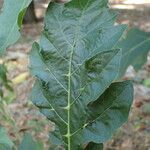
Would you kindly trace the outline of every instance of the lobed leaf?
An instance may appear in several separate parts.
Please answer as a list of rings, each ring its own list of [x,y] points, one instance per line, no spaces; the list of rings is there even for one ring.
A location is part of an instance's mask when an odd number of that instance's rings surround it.
[[[29,4],[32,1],[30,0],[5,0],[4,2],[4,6],[0,15],[0,55],[4,53],[5,49],[9,46],[13,44],[19,39],[20,33],[21,32],[19,32],[22,21],[24,14],[25,9]]]
[[[107,89],[118,76],[120,65],[120,60],[122,56],[122,50],[114,48],[118,42],[126,28],[124,25],[114,26],[115,14],[108,10],[107,0],[72,0],[71,2],[64,4],[50,3],[46,14],[44,30],[39,44],[34,42],[30,55],[30,62],[31,64],[30,68],[33,75],[37,77],[37,80],[33,88],[32,95],[31,97],[33,102],[45,116],[56,124],[56,128],[54,132],[49,135],[54,145],[62,145],[67,150],[78,150],[84,149],[83,145],[89,142],[100,143],[104,142],[115,130],[118,127],[125,121],[128,114],[131,103],[132,95],[132,91],[130,83],[127,83],[129,90],[125,88],[124,83],[119,86],[123,91],[122,85],[128,93],[129,97],[125,99],[121,96],[116,97],[112,94],[113,98],[109,97],[109,100],[104,102],[99,100],[104,98],[100,97],[105,91],[111,93],[113,90],[117,96],[117,84],[112,91]],[[99,109],[98,113],[91,114],[92,109]],[[97,100],[99,103],[99,108],[93,108]],[[110,127],[110,134],[107,133],[107,123]],[[106,123],[100,115],[105,114]],[[99,135],[94,132],[94,130],[98,130],[99,127]],[[115,117],[121,116],[122,117],[115,120]],[[125,109],[122,112],[121,108]],[[122,100],[125,100],[122,104]],[[116,110],[113,108],[119,108]],[[110,114],[112,112],[114,116]],[[104,134],[106,131],[106,137]],[[108,104],[110,108],[107,107]],[[116,123],[113,122],[114,119]]]

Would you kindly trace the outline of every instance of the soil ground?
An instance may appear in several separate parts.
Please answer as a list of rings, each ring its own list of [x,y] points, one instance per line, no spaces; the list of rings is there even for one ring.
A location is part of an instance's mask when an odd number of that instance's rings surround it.
[[[43,25],[42,21],[36,24],[28,24],[23,26],[22,34],[22,38],[14,45],[9,48],[6,55],[3,59],[6,63],[8,70],[8,75],[9,79],[13,82],[15,97],[13,101],[8,105],[4,105],[4,109],[7,113],[7,117],[1,118],[0,124],[6,127],[11,137],[15,142],[19,142],[21,136],[27,131],[32,133],[36,139],[38,139],[45,143],[45,149],[47,149],[48,139],[48,132],[54,130],[54,125],[46,120],[32,104],[30,101],[30,93],[34,80],[29,73],[29,66],[28,53],[30,52],[31,46],[34,41],[38,41]],[[105,145],[105,150],[150,150],[150,88],[145,86],[143,83],[144,80],[150,77],[150,57],[148,57],[148,61],[139,72],[136,72],[130,67],[125,77],[134,80],[135,98],[130,115],[129,120],[114,136],[112,140],[108,141]],[[110,7],[115,10],[118,14],[117,22],[120,23],[127,24],[131,27],[136,27],[141,29],[145,31],[150,31],[150,0],[111,0]],[[36,13],[39,18],[42,18],[45,11],[47,4],[46,0],[44,4],[42,0],[36,2]]]

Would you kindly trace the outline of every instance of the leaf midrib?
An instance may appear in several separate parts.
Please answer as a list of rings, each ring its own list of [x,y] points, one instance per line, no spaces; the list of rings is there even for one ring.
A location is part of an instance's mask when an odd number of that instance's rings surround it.
[[[68,112],[68,117],[67,124],[68,122],[67,130],[67,134],[66,136],[68,140],[67,140],[68,142],[68,146],[67,144],[68,150],[71,150],[71,129],[70,125],[71,121],[71,115],[70,117],[71,113],[70,111],[71,109],[71,86],[72,70],[72,65],[73,55],[76,44],[77,40],[76,42],[79,32],[79,24],[81,20],[83,15],[84,15],[86,7],[87,7],[90,0],[88,0],[87,3],[83,9],[81,13],[81,17],[80,15],[78,23],[76,27],[77,30],[74,35],[74,37],[75,35],[74,40],[70,56],[69,66],[68,79],[68,104],[67,108]],[[79,5],[81,5],[80,2]]]
[[[68,103],[67,107],[64,108],[68,111],[67,114],[68,115],[67,119],[68,117],[67,122],[67,134],[63,136],[67,138],[68,143],[67,148],[68,146],[68,150],[71,150],[71,136],[72,138],[71,129],[71,113],[70,111],[72,106],[71,103],[71,79],[74,73],[72,73],[72,65],[73,55],[76,43],[78,40],[77,38],[79,33],[79,29],[78,28],[80,27],[79,24],[81,20],[83,15],[85,12],[86,7],[87,7],[90,0],[88,0],[86,5],[83,9],[80,17],[79,16],[79,21],[76,28],[78,29],[76,33],[75,31],[74,37],[75,36],[74,40],[73,45],[70,45],[70,43],[68,43],[72,48],[70,54],[69,66],[69,70],[67,75],[68,79]],[[95,50],[95,48],[82,63],[83,66],[83,62],[91,56]],[[61,27],[61,22],[60,22],[58,18],[57,17],[57,22],[59,22],[59,26]],[[65,40],[68,42],[67,38],[65,36]],[[64,32],[63,34],[62,30],[61,31],[61,32],[63,35],[64,38]],[[60,29],[63,29],[61,28]]]

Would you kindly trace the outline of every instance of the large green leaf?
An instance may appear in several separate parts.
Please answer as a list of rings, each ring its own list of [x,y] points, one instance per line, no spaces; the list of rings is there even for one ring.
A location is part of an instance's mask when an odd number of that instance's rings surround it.
[[[124,74],[128,66],[131,65],[136,69],[134,70],[139,70],[142,66],[147,60],[148,53],[150,50],[150,33],[141,31],[138,29],[133,29],[135,28],[131,29],[130,29],[126,36],[126,38],[121,40],[118,45],[119,48],[122,48],[123,54],[123,56],[121,60],[120,71],[119,77],[122,77]]]
[[[0,127],[0,150],[11,150],[12,149],[14,144],[12,142],[7,134],[6,130],[4,129],[6,128]]]
[[[32,1],[30,0],[4,0],[4,6],[2,10],[2,12],[0,16],[0,55],[1,53],[2,55],[6,48],[17,41],[20,35],[19,29],[20,29],[21,24],[24,13],[23,13],[25,9],[29,4]]]
[[[31,68],[32,74],[36,76],[38,80],[35,84],[32,94],[32,100],[35,105],[39,107],[41,111],[45,116],[56,124],[56,130],[50,136],[53,143],[57,145],[63,145],[66,150],[75,150],[79,149],[80,145],[84,144],[85,140],[84,134],[86,133],[83,129],[86,127],[87,123],[89,109],[88,104],[98,99],[101,94],[108,88],[118,75],[120,60],[122,53],[120,49],[114,49],[118,41],[121,37],[126,27],[124,26],[114,26],[115,14],[109,11],[107,4],[107,0],[81,0],[83,1],[73,0],[66,4],[50,3],[46,14],[44,30],[39,44],[35,43],[30,54]],[[93,141],[93,137],[91,137],[91,141]],[[90,142],[89,138],[86,142]]]

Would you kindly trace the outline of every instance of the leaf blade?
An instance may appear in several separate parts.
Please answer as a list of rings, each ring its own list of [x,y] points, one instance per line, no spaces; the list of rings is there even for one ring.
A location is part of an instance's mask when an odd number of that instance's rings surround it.
[[[127,34],[125,39],[123,39],[118,43],[117,47],[119,47],[121,48],[123,52],[123,56],[122,56],[120,72],[119,78],[123,76],[124,75],[126,70],[129,65],[132,65],[136,71],[140,69],[144,64],[147,60],[147,56],[149,51],[150,51],[150,33],[148,32],[144,32],[138,29],[132,28],[134,29],[130,29]]]
[[[24,13],[21,13],[22,11],[23,10],[28,6],[31,1],[32,0],[21,0],[23,1],[17,0],[14,1],[10,0],[5,0],[4,2],[4,6],[0,15],[0,48],[0,55],[2,55],[7,47],[11,45],[17,41],[20,35],[19,31],[21,23]],[[19,25],[18,27],[18,23],[19,21]]]
[[[89,143],[85,150],[103,150],[103,144],[91,143],[93,142]]]
[[[91,137],[92,139],[92,141],[96,143],[100,142],[102,143],[109,139],[115,131],[118,128],[127,120],[130,109],[133,99],[133,87],[131,82],[129,81],[124,81],[126,82],[118,83],[113,83],[104,93],[99,99],[92,104],[89,105],[90,109],[89,116],[89,123],[85,129],[84,138],[85,138],[85,142],[91,141]]]
[[[11,150],[13,148],[14,144],[13,143],[8,136],[6,131],[5,128],[1,127],[0,128],[0,136],[4,138],[0,138],[0,149],[3,150],[8,150],[6,149]]]
[[[30,150],[28,149],[39,150],[43,150],[43,145],[42,144],[37,142],[33,140],[32,136],[30,134],[26,133],[24,136],[22,141],[19,147],[19,150],[28,150],[26,149]]]
[[[67,149],[78,149],[80,141],[80,134],[77,139],[72,138],[72,134],[79,129],[84,126],[87,116],[86,112],[88,103],[95,101],[110,85],[116,78],[119,70],[120,60],[122,53],[120,49],[113,49],[122,35],[126,27],[124,26],[113,26],[115,19],[115,15],[107,9],[107,1],[101,0],[94,1],[90,0],[83,0],[82,2],[77,0],[72,0],[71,2],[63,5],[52,3],[49,6],[46,14],[45,27],[39,44],[34,43],[30,54],[31,70],[32,74],[38,78],[38,86],[36,93],[40,92],[43,98],[38,99],[39,105],[35,104],[43,111],[41,112],[54,122],[59,130],[60,134],[58,135],[55,131],[53,134],[55,144],[63,140],[62,145]],[[88,30],[90,34],[86,34]],[[46,107],[42,107],[45,105],[46,103]]]

